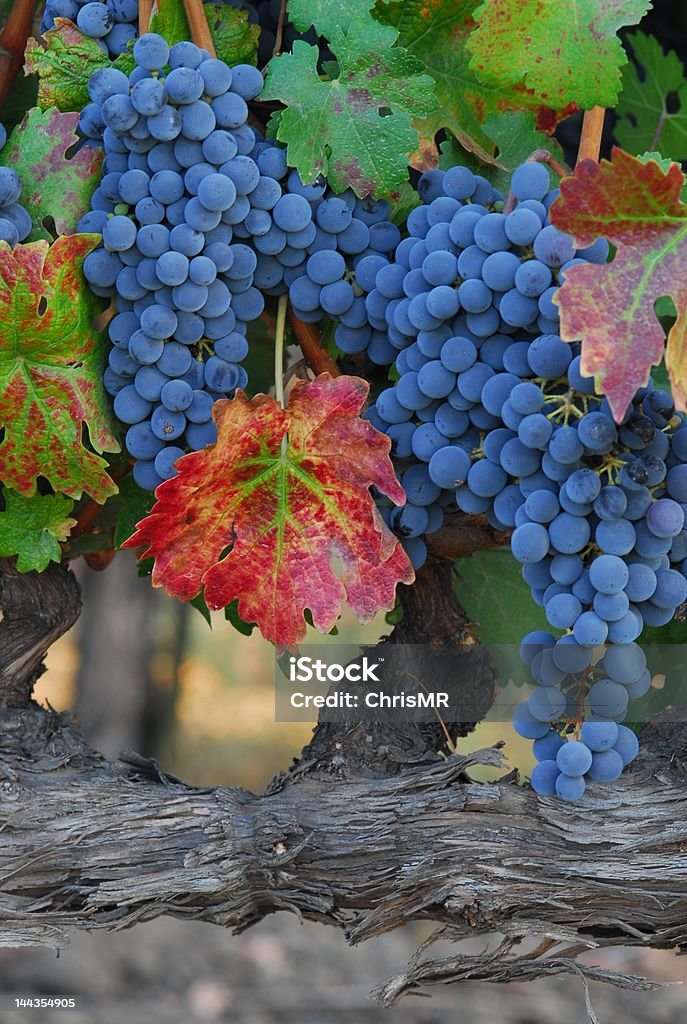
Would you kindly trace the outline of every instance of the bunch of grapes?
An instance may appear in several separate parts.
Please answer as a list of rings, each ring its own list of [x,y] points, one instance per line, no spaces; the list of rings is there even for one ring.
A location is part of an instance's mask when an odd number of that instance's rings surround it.
[[[305,187],[296,171],[288,171],[285,149],[260,138],[246,122],[248,101],[259,92],[263,81],[257,69],[244,65],[230,69],[188,42],[169,49],[160,37],[149,33],[134,44],[136,67],[129,78],[115,68],[100,69],[88,85],[91,102],[81,118],[103,126],[104,175],[78,230],[103,232],[103,245],[87,257],[83,270],[95,294],[116,297],[117,314],[108,327],[112,345],[104,386],[115,399],[114,413],[128,428],[125,447],[136,460],[133,474],[141,486],[152,489],[175,473],[174,462],[186,451],[213,442],[212,403],[246,385],[246,372],[238,365],[247,353],[246,324],[263,313],[264,295],[290,294],[297,315],[311,321],[336,313],[357,329],[367,318],[362,290],[355,282],[354,264],[393,250],[401,235],[387,220],[388,203],[359,200],[349,191],[336,198],[321,179]]]
[[[537,793],[548,796],[557,795],[568,800],[577,800],[584,792],[588,781],[611,782],[619,778],[625,766],[637,756],[639,746],[635,733],[622,724],[630,700],[643,696],[650,687],[651,679],[644,652],[636,643],[612,644],[606,647],[602,658],[593,664],[594,648],[577,643],[571,633],[556,639],[546,631],[536,631],[525,637],[520,649],[521,657],[538,685],[530,699],[517,706],[513,722],[518,733],[532,740],[537,764],[532,773],[531,784]]]
[[[114,398],[115,416],[128,427],[125,447],[136,460],[133,475],[140,485],[151,490],[174,473],[174,462],[188,449],[196,450],[217,439],[211,412],[214,403],[248,382],[240,363],[247,353],[246,324],[260,315],[265,304],[261,292],[252,285],[257,257],[247,245],[233,241],[234,228],[259,207],[261,173],[248,154],[255,147],[255,134],[246,124],[247,104],[262,88],[262,77],[255,67],[240,65],[231,69],[191,43],[179,43],[170,50],[161,35],[147,34],[133,46],[136,65],[129,78],[114,68],[99,69],[89,81],[89,94],[104,121],[105,174],[93,198],[93,209],[79,223],[79,231],[101,231],[104,243],[85,258],[84,273],[93,291],[102,296],[115,296],[117,314],[109,323],[110,351],[104,386]]]
[[[336,337],[342,344],[342,330],[366,341],[370,333],[365,301],[365,287],[359,281],[358,267],[384,263],[400,241],[400,231],[388,218],[390,206],[385,200],[359,200],[350,189],[336,196],[321,177],[305,186],[297,171],[288,169],[285,149],[270,142],[257,143],[253,154],[261,173],[277,182],[275,194],[282,198],[279,210],[266,210],[247,219],[241,230],[257,254],[256,278],[266,295],[288,294],[295,314],[304,322],[317,322],[327,315],[338,321]],[[342,351],[359,351],[365,346],[358,341],[355,345]]]
[[[10,167],[0,166],[0,242],[6,242],[12,249],[17,244],[25,240],[32,230],[32,221],[28,212],[19,202],[22,189],[22,183],[17,173]],[[7,141],[7,134],[4,126],[0,123],[0,153],[5,146]]]
[[[687,426],[674,409],[671,396],[649,385],[637,392],[621,424],[615,424],[607,400],[594,393],[594,381],[581,373],[579,346],[561,341],[554,295],[570,267],[581,261],[605,262],[609,249],[603,238],[587,249],[575,251],[572,240],[549,223],[548,210],[556,197],[545,166],[530,161],[513,172],[508,213],[489,184],[462,166],[424,174],[418,186],[425,203],[408,216],[409,235],[397,247],[394,260],[379,269],[366,301],[370,325],[385,332],[395,354],[396,382],[380,394],[368,418],[391,437],[399,476],[409,500],[403,509],[382,512],[417,567],[427,555],[423,537],[441,526],[446,508],[456,504],[464,513],[484,514],[495,528],[512,531],[511,549],[552,628],[568,632],[556,642],[550,633],[537,641],[546,647],[527,659],[539,690],[515,713],[517,731],[540,740],[552,730],[554,737],[536,748],[548,766],[538,771],[534,783],[571,800],[582,794],[586,778],[610,778],[629,758],[626,732],[616,728],[630,698],[642,696],[651,684],[648,671],[624,654],[645,627],[666,624],[687,597]],[[568,761],[568,745],[579,752],[583,739],[570,739],[583,719],[614,721],[603,736],[609,750],[588,744],[591,761]],[[592,669],[592,651],[606,643],[606,656]],[[600,694],[617,698],[604,710]]]
[[[65,18],[74,22],[83,34],[95,40],[106,55],[114,58],[126,51],[130,43],[137,38],[138,8],[138,0],[46,0],[41,25],[41,32],[45,32],[55,27],[55,18]]]

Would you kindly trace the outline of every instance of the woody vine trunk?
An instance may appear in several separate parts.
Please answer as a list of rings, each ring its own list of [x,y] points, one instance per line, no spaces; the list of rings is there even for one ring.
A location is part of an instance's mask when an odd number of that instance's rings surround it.
[[[437,958],[430,944],[375,993],[386,1004],[419,987],[476,978],[491,981],[526,980],[567,971],[638,988],[651,984],[578,961],[582,951],[621,944],[687,950],[687,824],[687,778],[683,729],[666,718],[646,727],[641,758],[612,791],[597,789],[579,807],[537,797],[510,773],[490,785],[469,780],[472,764],[502,765],[498,748],[467,755],[446,754],[446,731],[437,726],[403,733],[385,722],[369,728],[344,722],[319,727],[299,761],[261,796],[227,786],[200,790],[164,773],[156,762],[132,754],[113,764],[88,747],[66,715],[45,711],[30,702],[29,694],[47,646],[75,619],[80,602],[72,573],[56,565],[43,574],[18,575],[7,561],[1,563],[0,698],[0,945],[65,945],[72,930],[123,928],[165,914],[242,930],[279,909],[344,930],[352,944],[420,919],[437,922],[439,936],[456,944]],[[404,642],[420,628],[412,607],[432,608],[439,629],[470,629],[454,598],[446,563],[432,563],[413,592],[400,633]],[[469,673],[489,701],[493,679],[477,651]],[[461,950],[460,941],[490,935],[491,951],[478,956]],[[466,723],[444,723],[455,736],[465,731]]]

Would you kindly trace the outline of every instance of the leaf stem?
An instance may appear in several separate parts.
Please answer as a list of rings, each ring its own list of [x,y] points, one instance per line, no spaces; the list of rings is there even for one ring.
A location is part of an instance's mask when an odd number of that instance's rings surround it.
[[[526,162],[538,162],[547,164],[560,178],[568,176],[572,173],[570,168],[566,164],[555,157],[546,149],[541,148],[534,151],[527,157]],[[508,214],[515,208],[517,201],[514,193],[510,190],[504,204],[503,213]]]
[[[276,398],[282,408],[285,408],[284,377],[283,361],[286,315],[288,299],[288,295],[282,295],[279,299],[278,304],[275,335],[274,370],[275,380],[275,392]]]
[[[286,0],[281,0],[280,10],[275,37],[275,43],[272,56],[278,55],[281,51],[286,8]]]
[[[595,106],[589,110],[585,111],[576,165],[579,165],[583,159],[591,159],[598,162],[599,158],[604,123],[605,109],[599,106]]]

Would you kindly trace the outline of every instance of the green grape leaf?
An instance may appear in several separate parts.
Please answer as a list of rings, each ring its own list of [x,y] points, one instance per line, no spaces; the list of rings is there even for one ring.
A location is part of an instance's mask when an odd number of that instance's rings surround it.
[[[260,26],[249,23],[247,11],[236,9],[226,4],[204,4],[204,8],[217,54],[217,57],[229,65],[244,63],[255,65],[257,61],[257,50],[260,31]]]
[[[60,235],[74,232],[81,216],[89,209],[91,197],[100,180],[100,168],[103,157],[102,151],[83,146],[69,159],[65,154],[79,140],[76,131],[79,113],[63,113],[54,108],[45,111],[35,108],[27,113],[20,125],[14,128],[0,156],[0,165],[12,166],[22,181],[21,202],[31,216],[34,226],[28,240],[52,239],[53,233]],[[55,227],[51,232],[50,220]]]
[[[549,106],[559,109],[573,102],[586,110],[594,106],[614,107],[620,87],[620,67],[628,61],[616,32],[624,26],[637,24],[650,8],[650,0],[571,0],[563,7],[558,3],[544,3],[540,0],[521,0],[516,5],[510,0],[485,0],[475,13],[476,27],[466,45],[473,55],[469,66],[482,81],[504,88],[522,85],[532,89]]]
[[[141,488],[134,480],[132,474],[127,474],[119,485],[119,492],[114,501],[117,507],[117,512],[114,530],[114,545],[116,549],[121,548],[124,543],[134,532],[137,523],[149,513],[154,503],[154,494]]]
[[[349,0],[343,5],[340,0],[288,0],[287,7],[288,18],[299,32],[306,32],[310,27],[314,27],[317,33],[329,40],[339,31],[347,34],[352,24],[360,25],[371,22],[370,10],[374,5],[375,0]]]
[[[493,163],[494,142],[482,127],[486,119],[510,109],[529,109],[537,118],[538,126],[552,130],[560,117],[530,91],[519,85],[502,87],[480,81],[469,66],[470,58],[466,45],[474,26],[473,16],[478,0],[401,0],[395,0],[376,9],[375,13],[379,20],[398,29],[400,44],[421,61],[436,83],[437,108],[424,122],[415,124],[422,137],[432,137],[441,129],[448,129],[467,153],[474,153],[482,162]]]
[[[96,452],[120,450],[113,432],[101,378],[105,355],[104,336],[93,329],[93,321],[101,304],[84,286],[81,268],[84,258],[99,243],[100,235],[76,234],[59,237],[50,248],[45,240],[18,246],[12,252],[6,244],[0,246],[0,427],[4,432],[0,446],[0,480],[28,498],[35,493],[37,476],[45,477],[54,489],[77,499],[85,491],[101,503],[118,489],[107,472],[107,463]],[[91,450],[85,447],[87,429]]]
[[[5,508],[0,514],[0,557],[18,556],[16,565],[19,572],[43,571],[50,561],[60,562],[61,558],[60,542],[66,541],[76,520],[69,517],[74,502],[62,495],[35,495],[28,498],[7,488],[2,488]]]
[[[389,218],[392,222],[398,225],[403,224],[412,210],[419,205],[421,201],[416,189],[411,186],[410,182],[405,181],[400,188],[398,198],[392,203]]]
[[[281,100],[288,108],[281,113],[276,137],[288,145],[288,163],[297,168],[304,181],[310,181],[323,172],[336,193],[351,187],[360,198],[369,195],[394,197],[407,177],[408,156],[418,145],[418,135],[411,122],[413,117],[427,115],[434,106],[431,77],[421,74],[422,63],[394,44],[398,34],[394,29],[371,22],[362,34],[335,32],[329,43],[339,62],[340,76],[332,81],[321,81],[317,68],[318,49],[300,41],[295,42],[292,51],[271,60],[262,99]]]
[[[45,47],[34,38],[29,39],[26,46],[24,71],[26,75],[34,74],[38,75],[38,105],[43,109],[55,107],[62,111],[74,111],[82,109],[89,101],[87,86],[90,76],[100,68],[106,67],[111,63],[95,40],[83,35],[70,20],[58,17],[54,20],[56,27],[47,31],[43,37]]]
[[[527,632],[537,629],[549,629],[543,610],[532,600],[529,587],[522,577],[521,568],[508,550],[482,550],[469,557],[460,559],[455,563],[458,576],[457,592],[460,602],[470,619],[478,625],[480,642],[486,644],[517,644]]]
[[[184,7],[183,0],[154,0],[152,8],[149,30],[163,36],[170,47],[181,41],[187,40],[191,38],[189,26]]]
[[[622,90],[616,111],[618,119],[614,131],[615,138],[622,148],[631,153],[643,150],[659,151],[661,155],[678,161],[687,160],[687,83],[682,62],[674,51],[664,52],[659,42],[653,37],[638,31],[628,37],[633,58],[622,71]],[[668,98],[677,109],[669,113]]]
[[[446,169],[458,163],[463,163],[486,178],[505,195],[509,193],[511,173],[536,150],[546,150],[559,160],[563,160],[563,151],[556,139],[536,129],[536,120],[533,112],[519,111],[489,116],[483,126],[484,134],[492,140],[496,148],[496,155],[493,162],[487,165],[463,151],[456,139],[450,136],[440,145],[439,167]],[[552,188],[559,184],[559,176],[548,167]]]

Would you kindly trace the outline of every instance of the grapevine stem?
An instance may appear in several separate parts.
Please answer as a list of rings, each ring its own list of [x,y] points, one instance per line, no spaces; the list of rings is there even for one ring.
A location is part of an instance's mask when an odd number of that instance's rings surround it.
[[[38,0],[15,0],[7,21],[0,35],[0,104],[4,101],[15,77],[22,65],[26,43],[30,33]]]
[[[300,320],[289,306],[289,320],[307,363],[316,374],[327,372],[333,377],[340,375],[341,371],[326,349],[321,347],[319,335],[315,327]]]
[[[284,376],[283,361],[286,315],[288,299],[288,295],[281,295],[278,302],[275,336],[274,373],[275,377],[275,390],[276,398],[280,405],[285,409]]]
[[[598,162],[599,158],[604,123],[605,109],[599,106],[595,106],[584,113],[583,123],[578,152],[577,165],[584,159],[591,159]]]
[[[192,41],[198,46],[208,51],[214,59],[216,56],[216,52],[206,16],[202,0],[183,0],[185,12],[189,23]]]
[[[152,16],[153,0],[139,0],[139,35],[146,34],[150,29],[150,24]]]
[[[547,164],[560,178],[568,176],[572,173],[570,168],[566,164],[555,157],[546,149],[538,149],[531,153],[527,158],[526,162],[538,162]],[[515,195],[510,191],[504,204],[503,213],[508,214],[514,209],[517,201]]]

